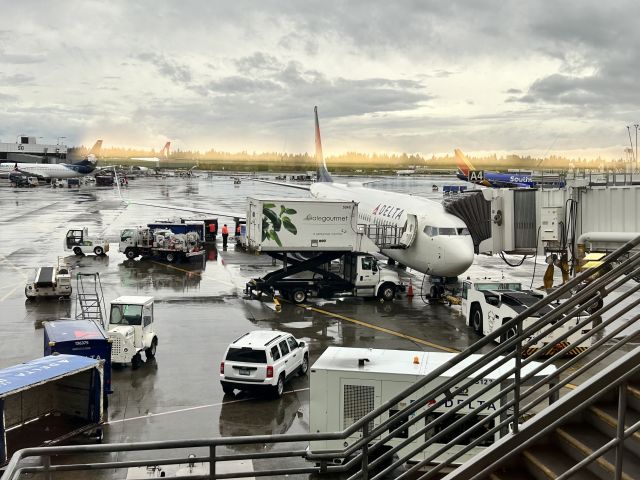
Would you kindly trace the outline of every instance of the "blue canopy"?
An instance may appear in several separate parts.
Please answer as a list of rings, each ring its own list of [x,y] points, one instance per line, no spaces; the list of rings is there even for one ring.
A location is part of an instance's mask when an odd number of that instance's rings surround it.
[[[100,360],[84,357],[72,355],[51,355],[0,370],[0,398],[7,396],[34,385],[39,384],[74,373],[96,367],[100,364]]]

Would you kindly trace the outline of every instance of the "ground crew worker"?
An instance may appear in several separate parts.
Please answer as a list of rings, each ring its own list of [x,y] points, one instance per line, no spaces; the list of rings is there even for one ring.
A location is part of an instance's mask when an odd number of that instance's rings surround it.
[[[241,227],[239,223],[236,226],[235,235],[238,237],[240,237],[241,233]]]
[[[213,241],[217,240],[216,239],[216,224],[214,223],[210,223],[209,226],[209,232],[211,236]]]
[[[227,248],[227,241],[229,233],[228,229],[227,224],[224,224],[222,228],[223,248],[225,251]]]

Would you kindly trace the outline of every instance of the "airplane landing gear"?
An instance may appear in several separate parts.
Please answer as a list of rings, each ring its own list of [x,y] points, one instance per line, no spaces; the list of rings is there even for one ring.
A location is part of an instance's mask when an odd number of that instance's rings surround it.
[[[429,276],[426,280],[425,284],[423,287],[423,292],[428,291],[428,295],[425,295],[427,301],[431,304],[443,301],[448,294],[457,294],[459,285],[457,277],[445,277]]]

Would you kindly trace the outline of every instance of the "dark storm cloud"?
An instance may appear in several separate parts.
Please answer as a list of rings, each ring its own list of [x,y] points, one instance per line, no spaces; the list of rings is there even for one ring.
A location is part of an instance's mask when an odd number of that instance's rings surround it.
[[[298,62],[281,62],[276,57],[260,52],[234,61],[239,73],[193,87],[198,93],[211,96],[220,108],[232,97],[237,108],[267,109],[270,114],[280,118],[291,116],[295,117],[301,105],[322,101],[324,114],[333,117],[359,115],[383,111],[398,111],[412,109],[429,100],[431,96],[426,93],[425,86],[420,82],[406,79],[372,78],[353,80],[340,77],[336,78],[328,78],[319,71],[305,68]]]

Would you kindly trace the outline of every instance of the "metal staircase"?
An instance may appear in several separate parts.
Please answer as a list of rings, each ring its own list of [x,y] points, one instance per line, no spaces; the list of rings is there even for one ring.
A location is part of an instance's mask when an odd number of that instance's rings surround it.
[[[640,398],[636,381],[640,381],[640,347],[630,343],[640,335],[640,284],[632,279],[640,274],[640,253],[631,253],[640,243],[639,236],[604,258],[601,265],[582,273],[407,388],[340,431],[331,432],[228,437],[94,445],[27,448],[14,453],[1,480],[14,480],[27,473],[41,473],[46,479],[56,472],[111,470],[144,467],[204,462],[208,470],[201,478],[275,477],[314,474],[370,479],[396,478],[401,479],[428,479],[446,476],[447,480],[554,479],[640,479]],[[551,332],[555,332],[552,356],[543,348],[525,359],[521,354]],[[251,459],[258,470],[219,473],[221,463]],[[568,359],[564,356],[572,347],[563,340],[579,331],[577,342],[590,341],[592,347]],[[308,450],[307,445],[318,440],[349,440],[341,450]],[[493,442],[498,432],[502,437],[460,467],[462,457],[475,447]],[[525,328],[523,321],[550,303],[556,306]],[[472,364],[467,360],[502,338],[501,343]],[[451,406],[436,416],[435,410],[449,402]],[[187,458],[184,448],[194,451],[195,458]],[[555,365],[552,373],[542,374],[549,365]],[[34,465],[32,457],[41,457],[41,465]],[[397,475],[397,467],[411,465]],[[498,372],[489,378],[485,373]]]
[[[104,329],[105,325],[104,298],[99,273],[77,273],[76,278],[77,284],[76,293],[75,315],[76,319],[90,320],[98,322]]]

